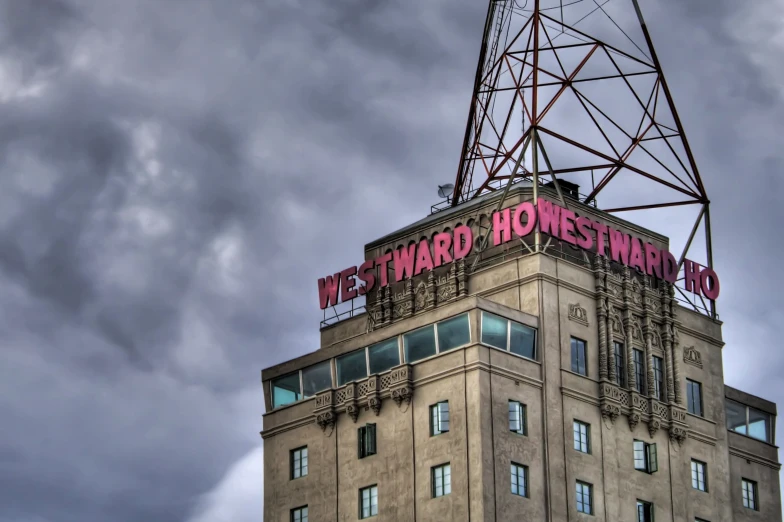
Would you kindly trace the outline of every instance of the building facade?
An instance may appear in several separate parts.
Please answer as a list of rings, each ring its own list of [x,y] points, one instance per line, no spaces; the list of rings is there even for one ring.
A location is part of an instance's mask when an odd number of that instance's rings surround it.
[[[422,273],[367,295],[367,312],[322,327],[319,350],[261,371],[267,411],[263,418],[265,522],[340,522],[371,518],[381,521],[627,521],[657,522],[782,521],[778,461],[775,433],[776,405],[726,386],[723,380],[721,322],[680,305],[671,285],[588,252],[543,237],[538,247],[532,235]],[[365,259],[372,259],[464,224],[470,226],[479,247],[501,197],[498,193],[443,211],[366,246]],[[667,249],[668,239],[575,201],[565,201],[571,210]],[[532,186],[519,183],[506,195],[505,207],[532,200]],[[557,200],[545,190],[542,197]]]

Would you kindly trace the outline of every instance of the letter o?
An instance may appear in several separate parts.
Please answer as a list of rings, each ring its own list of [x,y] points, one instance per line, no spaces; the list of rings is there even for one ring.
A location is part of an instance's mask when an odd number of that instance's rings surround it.
[[[524,202],[516,207],[512,223],[515,234],[521,238],[526,236],[532,232],[536,225],[536,214],[534,206],[531,202]],[[521,217],[524,213],[528,215],[528,221],[524,226],[522,223]]]
[[[700,280],[702,292],[707,298],[714,301],[718,298],[720,291],[720,285],[718,276],[715,271],[710,268],[704,268],[700,273]]]

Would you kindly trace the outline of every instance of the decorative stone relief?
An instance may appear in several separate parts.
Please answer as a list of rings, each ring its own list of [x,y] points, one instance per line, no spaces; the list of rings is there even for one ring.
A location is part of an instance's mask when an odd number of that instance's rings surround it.
[[[328,411],[318,415],[316,420],[317,424],[321,427],[322,431],[326,430],[327,427],[334,427],[335,425],[336,417],[333,411]]]
[[[400,407],[403,402],[410,405],[413,395],[413,388],[410,386],[404,386],[406,387],[399,388],[392,391],[392,397],[397,406]]]
[[[371,397],[368,401],[368,407],[374,412],[377,417],[380,413],[382,402],[380,398],[376,396],[377,397]]]
[[[353,403],[348,405],[346,409],[346,413],[347,413],[354,423],[356,423],[359,413],[359,409],[357,405]]]
[[[628,416],[628,421],[630,430],[633,431],[636,427],[640,421],[640,415],[637,413],[633,413]]]
[[[573,320],[586,326],[590,325],[589,324],[587,314],[587,310],[578,303],[574,304],[569,304],[569,308],[568,315],[569,319]]]
[[[648,422],[648,428],[649,434],[652,438],[661,426],[660,421],[654,418]]]
[[[700,352],[695,349],[694,346],[683,347],[683,358],[684,362],[701,368],[703,367]]]
[[[620,416],[621,412],[619,406],[611,404],[603,404],[601,411],[603,418],[608,419],[613,423],[614,423],[616,419]]]
[[[670,438],[673,442],[677,441],[679,445],[682,445],[685,440],[687,435],[686,430],[680,427],[674,426],[670,428],[669,433]]]

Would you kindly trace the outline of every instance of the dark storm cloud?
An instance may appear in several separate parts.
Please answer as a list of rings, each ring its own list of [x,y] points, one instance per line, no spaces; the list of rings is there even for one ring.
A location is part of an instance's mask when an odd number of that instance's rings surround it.
[[[425,215],[438,183],[453,181],[464,130],[486,6],[468,2],[306,2],[208,1],[0,0],[0,181],[0,341],[2,345],[0,423],[0,521],[184,520],[234,462],[257,446],[261,397],[257,370],[318,347],[315,278],[356,263],[365,243]],[[652,5],[648,21],[702,169],[714,206],[717,252],[728,302],[725,335],[736,343],[744,339],[736,324],[753,329],[759,345],[771,342],[782,312],[769,295],[743,292],[745,257],[731,244],[740,232],[773,230],[759,215],[741,211],[754,205],[753,195],[738,195],[732,174],[741,169],[760,177],[781,165],[782,155],[764,136],[738,131],[730,122],[741,121],[748,128],[782,113],[781,93],[764,71],[747,60],[746,44],[730,29],[737,12],[730,2],[711,3],[705,12],[673,2]],[[765,199],[774,202],[782,190],[771,181]],[[780,386],[771,391],[749,389],[777,400]],[[767,250],[760,261],[770,269],[774,254]],[[702,89],[705,76],[715,81],[716,89]],[[743,310],[769,310],[755,316]],[[747,373],[763,371],[758,362]],[[760,239],[743,236],[749,246]]]

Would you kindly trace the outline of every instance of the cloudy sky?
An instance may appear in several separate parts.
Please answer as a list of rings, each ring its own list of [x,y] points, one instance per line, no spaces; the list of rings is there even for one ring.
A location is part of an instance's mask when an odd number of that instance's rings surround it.
[[[425,215],[435,199],[436,184],[454,181],[487,3],[474,1],[282,0],[0,0],[0,495],[0,522],[140,521],[161,522],[261,521],[262,470],[260,369],[317,348],[319,316],[315,278],[356,263],[367,242]],[[783,358],[776,330],[784,321],[784,305],[776,290],[782,288],[780,230],[784,150],[781,146],[784,70],[779,66],[784,47],[784,4],[775,1],[645,0],[643,8],[712,202],[716,266],[722,277],[721,317],[724,322],[726,382],[784,404]]]

